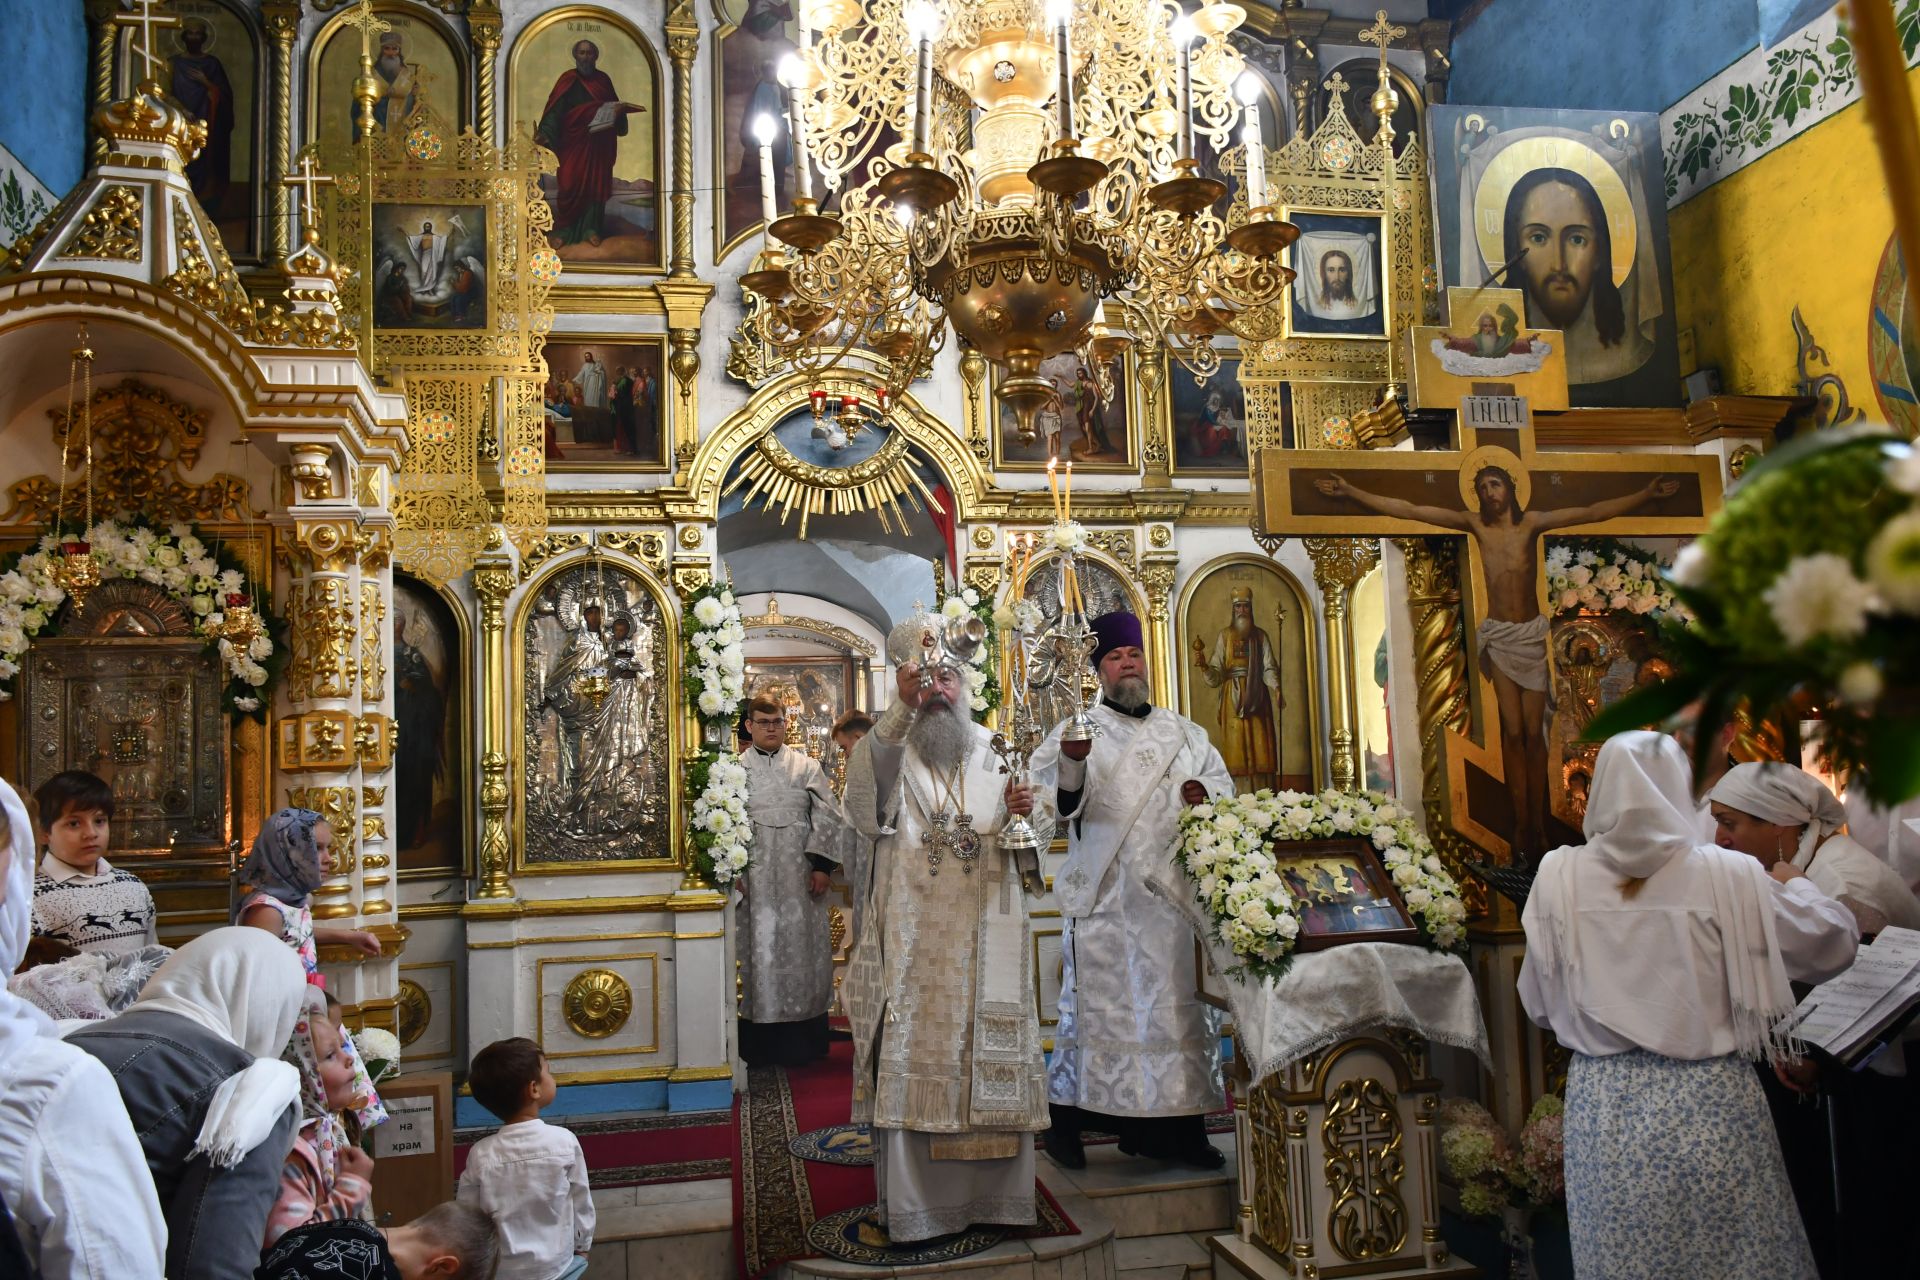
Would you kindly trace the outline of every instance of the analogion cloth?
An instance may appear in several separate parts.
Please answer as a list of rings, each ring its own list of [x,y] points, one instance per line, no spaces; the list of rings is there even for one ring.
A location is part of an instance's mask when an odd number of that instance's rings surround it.
[[[807,885],[815,857],[837,864],[841,858],[843,817],[820,765],[805,754],[784,747],[770,756],[749,748],[740,758],[748,776],[748,812],[754,831],[746,896],[736,905],[743,990],[741,1015],[757,1024],[799,1022],[827,1014],[832,998],[832,953],[830,907],[826,897],[810,897]]]
[[[1048,1081],[1050,1101],[1116,1116],[1171,1116],[1207,1113],[1224,1105],[1218,1011],[1198,999],[1193,930],[1187,919],[1145,886],[1148,869],[1171,862],[1179,835],[1182,783],[1196,779],[1213,795],[1232,795],[1234,782],[1204,729],[1161,707],[1138,719],[1103,704],[1090,713],[1097,727],[1076,811],[1061,818],[1072,821],[1068,858],[1055,884],[1063,915],[1063,973]],[[1034,777],[1045,786],[1078,771],[1061,756],[1058,727],[1034,756]]]
[[[1566,1196],[1575,1273],[1584,1280],[1750,1280],[1813,1280],[1817,1273],[1754,1068],[1735,1055],[1686,1062],[1636,1050],[1598,1058],[1575,1053],[1569,1069],[1564,1134]]]
[[[1506,675],[1524,689],[1543,692],[1549,690],[1547,647],[1550,625],[1545,614],[1524,622],[1516,622],[1493,619],[1483,620],[1476,632],[1483,670],[1490,666]]]

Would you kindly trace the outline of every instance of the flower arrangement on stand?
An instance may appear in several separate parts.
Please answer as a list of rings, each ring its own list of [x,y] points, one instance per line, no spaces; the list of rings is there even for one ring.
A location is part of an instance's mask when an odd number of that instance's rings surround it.
[[[1290,967],[1304,905],[1289,891],[1280,875],[1278,845],[1288,841],[1363,838],[1373,843],[1418,927],[1422,944],[1441,952],[1457,952],[1465,943],[1466,909],[1458,887],[1411,816],[1383,793],[1324,791],[1314,794],[1265,790],[1223,798],[1187,808],[1181,815],[1178,859],[1213,922],[1214,935],[1240,960],[1235,972],[1276,980]]]
[[[100,582],[135,578],[163,589],[191,613],[194,632],[218,650],[227,676],[222,704],[228,712],[264,720],[266,706],[286,662],[285,625],[266,608],[266,596],[233,557],[211,547],[187,524],[177,522],[163,531],[134,517],[99,521],[81,537],[68,537],[66,543],[82,547],[98,569]],[[68,596],[56,564],[63,551],[62,538],[48,533],[33,551],[17,556],[0,576],[0,700],[11,698],[12,684],[33,638],[46,633]]]
[[[1686,623],[1692,616],[1664,575],[1668,567],[1654,551],[1604,536],[1550,540],[1545,559],[1549,592],[1555,616],[1604,613],[1629,615],[1656,624],[1670,619]]]
[[[727,886],[746,872],[750,864],[752,832],[747,813],[748,786],[746,770],[732,750],[733,727],[745,693],[745,633],[738,605],[729,585],[709,584],[686,597],[683,618],[685,641],[684,679],[688,701],[702,728],[700,751],[689,763],[684,784],[690,807],[693,867],[705,881]]]
[[[1461,1211],[1470,1216],[1502,1219],[1508,1246],[1522,1252],[1531,1264],[1531,1273],[1545,1280],[1572,1275],[1564,1215],[1564,1101],[1551,1093],[1535,1102],[1517,1139],[1510,1135],[1480,1103],[1451,1098],[1439,1108],[1440,1154],[1443,1171],[1457,1189]]]
[[[1695,617],[1691,625],[1667,624],[1661,646],[1676,668],[1672,677],[1618,701],[1595,718],[1588,731],[1592,739],[1662,720],[1699,701],[1696,749],[1705,752],[1744,707],[1757,719],[1821,718],[1821,751],[1837,773],[1860,781],[1873,801],[1890,806],[1920,794],[1920,649],[1913,637],[1920,620],[1920,452],[1899,436],[1874,429],[1825,431],[1789,443],[1754,466],[1703,535],[1678,555],[1669,577],[1676,595]]]

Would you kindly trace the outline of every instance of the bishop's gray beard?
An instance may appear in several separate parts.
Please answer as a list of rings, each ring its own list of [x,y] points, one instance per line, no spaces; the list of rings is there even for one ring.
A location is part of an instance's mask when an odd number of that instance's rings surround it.
[[[958,768],[966,758],[972,744],[971,724],[949,704],[940,706],[923,706],[908,732],[908,743],[920,757],[936,774],[946,775]]]
[[[1137,710],[1148,703],[1150,696],[1149,686],[1142,677],[1124,677],[1115,683],[1111,689],[1107,691],[1106,700],[1120,709],[1131,712]]]

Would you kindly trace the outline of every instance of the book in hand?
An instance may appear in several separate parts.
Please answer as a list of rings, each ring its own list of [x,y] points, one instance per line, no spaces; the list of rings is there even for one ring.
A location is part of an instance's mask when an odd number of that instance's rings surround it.
[[[1897,1035],[1920,1007],[1920,931],[1891,927],[1884,929],[1871,944],[1860,948],[1855,963],[1846,972],[1814,988],[1797,1008],[1787,1028],[1792,1036],[1850,1067],[1857,1067]]]

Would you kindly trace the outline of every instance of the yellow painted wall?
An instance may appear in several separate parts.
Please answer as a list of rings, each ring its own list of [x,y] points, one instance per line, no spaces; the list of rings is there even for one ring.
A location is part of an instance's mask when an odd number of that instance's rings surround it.
[[[1796,343],[1790,315],[1797,304],[1815,341],[1825,348],[1855,407],[1877,421],[1882,418],[1869,372],[1867,346],[1874,277],[1893,227],[1886,183],[1864,106],[1857,102],[1671,211],[1669,221],[1679,327],[1693,331],[1698,366],[1719,366],[1725,391],[1746,394],[1792,394],[1796,388]],[[1920,69],[1909,75],[1909,91],[1920,91]]]

